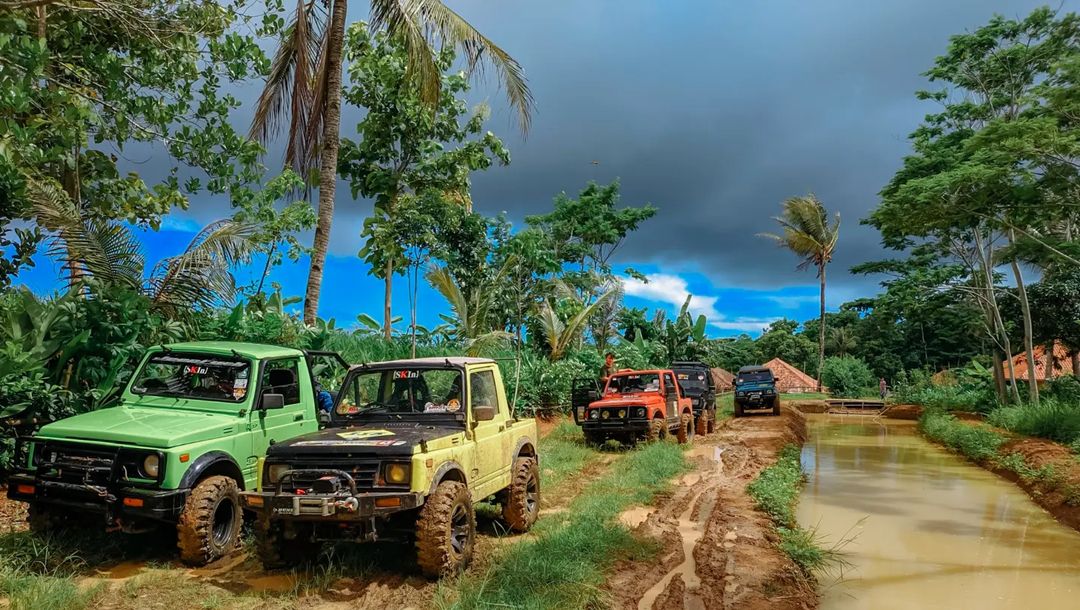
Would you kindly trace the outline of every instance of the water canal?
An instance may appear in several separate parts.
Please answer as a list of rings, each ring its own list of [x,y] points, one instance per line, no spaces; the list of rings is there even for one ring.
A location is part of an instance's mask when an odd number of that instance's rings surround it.
[[[844,550],[851,565],[840,579],[821,576],[822,610],[941,608],[1037,608],[1047,610],[1080,608],[1080,533],[1058,523],[1014,485],[937,447],[917,436],[914,422],[872,419],[865,416],[810,416],[810,438],[803,448],[802,460],[808,479],[800,501],[797,518],[804,527],[816,527],[828,544],[851,537]]]

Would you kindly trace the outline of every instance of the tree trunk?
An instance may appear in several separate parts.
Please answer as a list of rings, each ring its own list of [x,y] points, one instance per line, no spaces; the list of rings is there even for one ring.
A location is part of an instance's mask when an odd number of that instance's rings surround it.
[[[1015,369],[1012,360],[1012,353],[1011,342],[1001,316],[994,289],[992,253],[988,251],[987,246],[980,232],[978,228],[973,233],[979,256],[979,273],[981,277],[982,289],[986,291],[985,297],[982,301],[988,318],[988,327],[992,327],[997,336],[995,340],[1006,354],[1006,370],[1011,384],[1010,391],[1011,398],[1016,404],[1020,402],[1019,392],[1016,383]]]
[[[392,281],[394,270],[394,265],[392,260],[387,260],[384,271],[385,275],[384,314],[384,325],[383,329],[384,335],[384,339],[388,342],[392,340],[392,308],[391,304],[392,294]]]
[[[272,258],[276,249],[276,242],[275,242],[267,254],[267,259],[263,271],[261,275],[256,293],[258,295],[262,295],[265,280],[268,275],[270,269]]]
[[[1024,331],[1024,345],[1028,371],[1028,381],[1029,399],[1034,405],[1039,405],[1039,394],[1036,373],[1036,363],[1034,353],[1032,315],[1025,285],[1019,264],[1015,257],[1010,262],[1014,277],[1017,285],[1022,314]],[[1008,235],[1009,243],[1014,245],[1015,241],[1014,231],[1010,230]]]
[[[1080,379],[1080,350],[1075,350],[1071,356],[1071,360],[1073,376]]]
[[[826,265],[823,263],[819,265],[820,289],[820,312],[819,335],[819,345],[817,375],[817,392],[822,392],[822,375],[825,345],[825,301],[826,279]]]
[[[997,399],[1001,402],[1005,402],[1007,398],[1004,377],[1004,372],[1002,362],[1003,359],[997,349],[991,352],[993,375]]]
[[[339,144],[342,65],[342,53],[347,11],[347,0],[334,0],[331,11],[326,52],[327,70],[327,91],[320,160],[319,206],[304,306],[304,322],[312,326],[316,322],[325,262],[327,255],[335,201]]]

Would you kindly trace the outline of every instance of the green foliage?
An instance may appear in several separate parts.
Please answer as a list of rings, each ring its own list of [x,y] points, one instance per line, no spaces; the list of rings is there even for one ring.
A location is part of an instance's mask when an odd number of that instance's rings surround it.
[[[567,509],[564,518],[554,515],[541,520],[534,529],[535,538],[510,546],[479,575],[463,577],[458,584],[458,599],[443,598],[438,605],[444,608],[473,608],[502,607],[549,609],[602,607],[608,604],[600,585],[604,582],[605,571],[621,559],[644,559],[652,556],[654,549],[636,538],[616,519],[619,513],[634,504],[646,503],[669,485],[670,479],[687,468],[686,460],[679,448],[671,443],[658,443],[630,453],[616,462],[608,474],[588,486]]]
[[[822,383],[827,386],[833,395],[839,397],[856,398],[875,393],[875,379],[870,369],[863,360],[849,356],[845,357],[834,357],[826,358],[822,368]]]
[[[756,347],[761,359],[758,364],[769,361],[774,358],[780,358],[804,371],[817,371],[817,344],[803,334],[795,332],[799,325],[797,321],[784,319],[773,322],[769,327],[756,341]]]
[[[956,383],[934,384],[929,373],[921,370],[903,371],[897,377],[893,385],[892,397],[896,402],[917,404],[933,409],[951,411],[951,410],[988,412],[999,404],[992,386],[991,372],[977,361],[970,361],[966,367],[951,370]]]
[[[747,490],[759,508],[768,514],[778,525],[790,528],[796,525],[794,510],[798,500],[799,492],[804,481],[804,475],[801,468],[800,456],[801,450],[797,445],[787,445],[781,450],[778,461],[773,465],[763,470],[756,479],[747,486]]]
[[[1019,434],[1044,438],[1064,444],[1070,444],[1080,441],[1080,402],[1064,403],[1052,400],[1042,400],[1039,405],[1026,404],[1018,405],[1003,405],[991,411],[988,417],[988,423]]]
[[[568,411],[569,407],[570,393],[574,380],[596,378],[602,365],[602,360],[596,349],[586,348],[570,352],[564,358],[553,362],[529,352],[523,352],[521,361],[517,407],[519,411],[527,412],[536,409]],[[513,376],[507,382],[513,384]]]
[[[1002,435],[983,425],[970,425],[960,422],[953,416],[944,412],[928,408],[919,421],[919,428],[925,436],[954,450],[975,461],[989,460],[996,457],[998,449],[1005,441]]]

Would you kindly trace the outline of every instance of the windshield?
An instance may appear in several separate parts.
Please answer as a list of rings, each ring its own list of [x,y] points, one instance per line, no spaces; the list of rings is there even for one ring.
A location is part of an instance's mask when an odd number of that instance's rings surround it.
[[[460,370],[449,368],[433,369],[387,369],[356,372],[348,378],[340,394],[334,413],[340,416],[357,416],[367,414],[451,414],[462,413],[462,376]]]
[[[248,390],[250,365],[247,360],[201,355],[189,355],[170,353],[158,353],[150,357],[135,377],[131,385],[131,392],[135,394],[219,401],[238,403],[244,400]]]
[[[614,376],[609,380],[606,391],[607,394],[620,393],[649,392],[659,391],[660,385],[659,375],[655,373],[637,373],[631,374]]]
[[[690,370],[686,371],[676,371],[676,380],[685,388],[706,389],[708,383],[705,372],[700,370]]]
[[[754,371],[752,372],[739,373],[736,383],[759,382],[768,382],[774,380],[771,371]]]

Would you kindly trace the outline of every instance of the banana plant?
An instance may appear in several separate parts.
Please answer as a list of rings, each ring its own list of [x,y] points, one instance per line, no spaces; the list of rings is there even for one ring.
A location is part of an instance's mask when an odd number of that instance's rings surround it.
[[[361,313],[356,318],[359,327],[354,331],[357,335],[368,337],[385,336],[385,330],[382,324],[371,316],[365,313]],[[391,336],[400,336],[401,332],[393,327],[404,319],[400,316],[396,316],[391,319]]]

